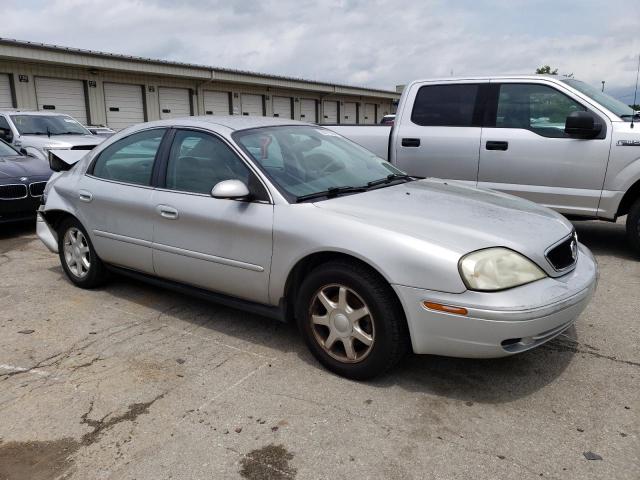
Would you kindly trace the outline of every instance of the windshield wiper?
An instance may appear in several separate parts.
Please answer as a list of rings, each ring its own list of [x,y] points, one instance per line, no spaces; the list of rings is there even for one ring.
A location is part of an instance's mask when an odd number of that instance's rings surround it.
[[[367,187],[360,187],[344,186],[342,187],[332,187],[326,190],[304,195],[296,197],[296,202],[300,202],[306,200],[323,197],[331,198],[344,193],[355,193],[367,191]]]
[[[57,132],[53,133],[52,131],[51,135],[84,135],[86,134],[79,132],[68,131],[64,132]]]
[[[634,117],[636,118],[640,118],[640,113],[635,113],[633,114],[624,114],[620,115],[620,118],[630,118]]]
[[[412,181],[415,179],[409,175],[403,174],[397,174],[393,173],[384,178],[377,180],[371,181],[367,183],[367,187],[372,187],[390,183],[396,180],[401,180]]]

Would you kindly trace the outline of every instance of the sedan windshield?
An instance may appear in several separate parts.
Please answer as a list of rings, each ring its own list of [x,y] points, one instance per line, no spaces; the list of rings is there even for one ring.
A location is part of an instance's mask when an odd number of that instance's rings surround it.
[[[0,141],[0,157],[7,156],[15,156],[20,155],[15,149],[2,141]]]
[[[634,114],[634,110],[627,105],[604,93],[598,89],[581,81],[573,79],[562,79],[562,81],[572,87],[591,98],[603,106],[622,119],[630,121]]]
[[[11,115],[12,120],[21,135],[90,135],[92,134],[73,118],[65,115],[33,115],[21,114],[19,115]]]
[[[235,133],[234,138],[288,198],[298,200],[322,196],[324,191],[328,197],[343,193],[351,193],[407,180],[404,173],[371,152],[327,129],[309,126],[278,126],[246,130]]]

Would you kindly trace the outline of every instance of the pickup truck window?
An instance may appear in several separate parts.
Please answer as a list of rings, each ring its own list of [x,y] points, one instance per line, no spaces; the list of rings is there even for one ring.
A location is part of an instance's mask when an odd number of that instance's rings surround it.
[[[562,79],[561,81],[572,87],[591,98],[601,105],[603,106],[626,121],[630,121],[634,114],[634,110],[628,106],[596,88],[581,81],[573,79]]]
[[[501,84],[499,93],[495,123],[496,128],[514,128],[527,129],[546,137],[561,138],[567,136],[564,132],[566,117],[574,111],[586,111],[585,107],[555,89],[545,85],[535,84]]]
[[[468,127],[473,126],[474,111],[479,85],[475,84],[452,84],[450,85],[427,85],[420,87],[415,99],[411,117],[411,121],[417,125],[428,126]]]

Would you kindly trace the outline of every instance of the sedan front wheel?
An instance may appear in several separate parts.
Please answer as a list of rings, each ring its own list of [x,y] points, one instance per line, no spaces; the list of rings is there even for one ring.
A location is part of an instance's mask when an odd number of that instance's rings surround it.
[[[378,274],[361,265],[337,261],[322,265],[311,272],[302,283],[298,297],[296,315],[299,327],[311,352],[328,369],[345,377],[362,380],[376,376],[390,368],[401,358],[408,348],[408,336],[404,314],[392,289]]]

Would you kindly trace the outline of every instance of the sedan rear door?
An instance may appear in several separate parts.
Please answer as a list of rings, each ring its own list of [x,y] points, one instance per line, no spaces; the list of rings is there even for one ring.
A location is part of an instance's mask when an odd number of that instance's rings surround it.
[[[160,147],[166,128],[157,128],[137,132],[115,142],[100,152],[84,176],[79,180],[78,189],[74,193],[77,197],[76,204],[81,222],[88,230],[97,253],[105,262],[143,272],[153,273],[151,245],[153,228],[152,185],[154,162]]]

